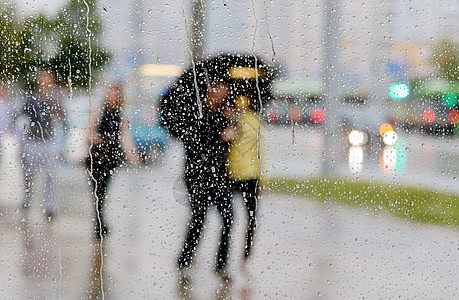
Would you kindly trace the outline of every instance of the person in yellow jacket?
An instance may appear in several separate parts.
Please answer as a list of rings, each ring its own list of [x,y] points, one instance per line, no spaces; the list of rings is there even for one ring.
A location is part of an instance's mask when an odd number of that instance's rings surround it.
[[[227,171],[230,182],[231,190],[242,194],[248,217],[248,224],[246,234],[246,242],[243,260],[245,263],[250,255],[253,243],[254,233],[256,226],[256,213],[259,194],[262,169],[262,165],[261,161],[262,153],[261,133],[259,113],[251,109],[250,103],[251,99],[246,96],[239,96],[235,102],[234,108],[230,114],[230,117],[233,121],[233,130],[235,131],[231,140],[227,157]]]

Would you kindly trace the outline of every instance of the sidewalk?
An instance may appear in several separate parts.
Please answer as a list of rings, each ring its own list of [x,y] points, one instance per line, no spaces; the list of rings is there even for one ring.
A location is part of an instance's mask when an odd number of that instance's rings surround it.
[[[34,200],[29,223],[21,221],[24,217],[19,207],[21,193],[20,174],[12,161],[3,172],[11,167],[12,176],[2,176],[2,190],[14,196],[1,201],[0,218],[0,269],[0,299],[88,299],[91,294],[103,289],[105,299],[178,299],[175,261],[180,249],[189,213],[184,189],[181,181],[182,155],[180,148],[172,146],[163,166],[156,167],[121,169],[112,182],[106,210],[112,234],[105,240],[102,261],[90,232],[93,206],[85,173],[81,166],[61,167],[56,185],[59,202],[59,221],[48,225],[39,211],[38,202]],[[321,205],[313,201],[278,194],[265,194],[259,208],[259,227],[256,239],[254,256],[249,267],[253,276],[250,281],[239,273],[238,265],[243,251],[242,246],[245,233],[244,209],[239,198],[235,199],[236,222],[233,231],[233,242],[230,270],[235,280],[230,296],[236,299],[308,299],[405,298],[455,298],[458,292],[456,283],[459,279],[458,230],[411,224],[381,215],[370,215],[364,211]],[[193,296],[197,299],[213,299],[219,288],[218,281],[212,271],[213,262],[218,234],[219,219],[213,209],[208,220],[193,272]],[[99,281],[101,268],[103,281]]]
[[[234,299],[308,299],[405,298],[456,298],[459,275],[458,231],[452,229],[417,225],[391,219],[383,215],[379,216],[369,215],[365,212],[320,205],[313,201],[275,194],[266,194],[260,204],[259,217],[259,228],[255,245],[255,252],[249,268],[252,274],[251,282],[239,273],[238,262],[241,258],[244,232],[243,207],[239,198],[235,199],[236,218],[230,270],[235,280],[230,296]],[[111,235],[105,240],[103,261],[93,262],[93,251],[97,250],[90,233],[92,210],[87,183],[82,169],[64,169],[58,182],[59,190],[67,195],[60,203],[59,223],[46,224],[37,209],[33,214],[27,232],[21,222],[21,212],[11,207],[0,217],[1,243],[0,297],[6,299],[89,299],[91,269],[102,264],[105,299],[178,299],[175,260],[181,245],[188,214],[184,191],[180,181],[180,169],[170,161],[160,168],[123,169],[115,176],[107,205],[107,216],[111,226]],[[193,272],[193,294],[196,299],[213,299],[218,289],[218,282],[212,271],[219,221],[214,209],[209,218]],[[101,287],[94,276],[96,290]],[[24,238],[29,238],[30,242],[25,244]]]

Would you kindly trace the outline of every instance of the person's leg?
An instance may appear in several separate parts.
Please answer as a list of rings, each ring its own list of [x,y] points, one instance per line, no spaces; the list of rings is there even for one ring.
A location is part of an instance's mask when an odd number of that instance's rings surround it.
[[[23,172],[24,190],[24,194],[23,203],[22,204],[23,208],[29,208],[31,204],[32,196],[32,190],[34,175],[33,164],[25,159],[23,159]]]
[[[43,202],[43,209],[44,207],[46,217],[52,219],[55,213],[55,199],[54,195],[53,176],[52,171],[45,168],[44,171],[45,178],[44,183],[44,188],[45,190]]]
[[[51,141],[46,143],[42,143],[42,149],[40,155],[40,160],[42,163],[42,168],[44,176],[44,188],[45,190],[43,202],[43,206],[45,211],[45,215],[49,218],[52,218],[55,212],[56,206],[54,188],[54,180],[56,172],[56,168],[58,167],[58,148],[54,141]]]
[[[35,152],[31,151],[32,146],[31,142],[27,144],[23,145],[21,162],[22,164],[23,175],[24,189],[24,196],[22,204],[23,208],[29,208],[31,204],[32,196],[32,191],[34,176],[38,169],[36,159],[34,159],[34,153]]]
[[[256,227],[256,214],[258,198],[259,194],[258,189],[259,189],[257,180],[246,180],[241,185],[241,190],[244,203],[246,207],[247,214],[248,220],[248,224],[246,234],[246,244],[244,254],[244,259],[247,259],[250,255],[253,244],[254,235]]]
[[[194,255],[199,243],[203,228],[208,205],[207,197],[203,194],[207,193],[205,189],[201,189],[199,184],[187,181],[186,184],[191,206],[191,218],[188,224],[188,228],[183,247],[178,259],[178,268],[181,270],[185,269],[191,266]]]
[[[231,193],[229,188],[225,188],[217,192],[216,199],[216,207],[222,218],[222,227],[219,245],[218,244],[218,249],[216,261],[216,269],[217,273],[221,274],[225,274],[228,261],[229,257],[229,249],[231,236],[230,235],[231,229],[233,222],[233,208],[231,198]]]
[[[92,174],[89,170],[93,191],[94,199],[95,216],[94,229],[94,236],[99,239],[106,236],[108,232],[108,228],[106,223],[104,219],[104,204],[106,197],[107,192],[107,188],[111,178],[110,170],[101,169],[97,168],[92,170]]]

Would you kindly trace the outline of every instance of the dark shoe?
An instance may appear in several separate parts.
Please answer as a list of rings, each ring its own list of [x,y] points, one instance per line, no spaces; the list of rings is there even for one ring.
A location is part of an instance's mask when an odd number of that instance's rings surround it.
[[[51,210],[51,211],[46,210],[44,214],[46,221],[51,222],[55,220],[55,212]]]
[[[232,279],[231,277],[226,270],[215,270],[216,274],[219,278],[222,284],[225,285],[231,285],[232,283]]]
[[[189,274],[189,270],[185,269],[179,271],[178,290],[177,289],[178,293],[180,299],[185,299],[189,300],[193,299],[192,294],[191,275]]]
[[[222,270],[216,270],[216,273],[220,280],[220,284],[215,295],[214,299],[219,299],[217,300],[224,299],[228,299],[231,292],[232,283],[232,279],[226,271]]]
[[[25,211],[27,211],[30,207],[31,206],[30,202],[24,201],[23,201],[21,205],[21,208]]]

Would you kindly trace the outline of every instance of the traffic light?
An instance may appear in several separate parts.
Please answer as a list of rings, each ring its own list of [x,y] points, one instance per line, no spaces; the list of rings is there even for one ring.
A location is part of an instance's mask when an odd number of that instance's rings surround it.
[[[410,92],[410,90],[407,84],[401,83],[393,83],[389,88],[389,96],[393,99],[404,99],[409,96]]]
[[[445,105],[449,107],[452,107],[457,105],[458,103],[458,96],[456,94],[452,93],[447,93],[443,95],[443,99],[442,100]]]

